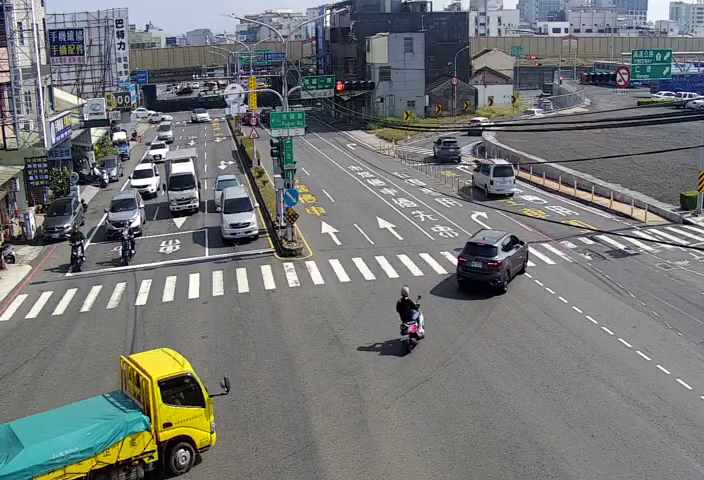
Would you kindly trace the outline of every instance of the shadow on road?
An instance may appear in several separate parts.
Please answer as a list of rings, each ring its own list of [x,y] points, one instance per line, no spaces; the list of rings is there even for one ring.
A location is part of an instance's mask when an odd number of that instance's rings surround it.
[[[458,285],[456,276],[453,275],[446,278],[430,290],[430,294],[438,297],[461,300],[484,300],[492,297],[496,295],[496,291],[489,286],[478,284],[473,285],[469,284],[460,288]]]
[[[401,357],[405,356],[405,352],[403,346],[398,338],[393,339],[382,342],[376,342],[369,345],[364,345],[357,347],[357,351],[368,352],[375,352],[383,356],[392,356]]]

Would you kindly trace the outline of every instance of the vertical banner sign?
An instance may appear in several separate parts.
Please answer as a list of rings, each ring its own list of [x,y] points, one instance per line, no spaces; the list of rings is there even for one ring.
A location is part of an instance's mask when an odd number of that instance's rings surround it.
[[[48,29],[50,62],[55,65],[71,65],[84,63],[85,57],[85,49],[84,28],[63,28],[61,29]]]
[[[29,187],[32,188],[47,186],[49,182],[48,159],[45,157],[30,157],[25,159],[25,173],[27,182]]]
[[[249,77],[248,89],[251,91],[248,94],[248,103],[251,111],[255,111],[257,108],[257,93],[251,90],[256,90],[257,86],[256,78],[253,75]]]
[[[129,60],[128,35],[126,9],[118,9],[120,13],[124,11],[124,16],[116,16],[114,19],[115,50],[117,70],[117,81],[129,81]]]

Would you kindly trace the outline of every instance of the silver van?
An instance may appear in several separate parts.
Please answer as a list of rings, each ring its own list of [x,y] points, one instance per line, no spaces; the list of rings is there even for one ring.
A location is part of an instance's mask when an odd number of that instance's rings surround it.
[[[507,161],[502,159],[487,159],[481,160],[479,165],[474,169],[473,178],[473,185],[482,190],[488,195],[495,194],[514,196],[516,179],[513,165]]]
[[[171,122],[162,122],[157,128],[157,140],[163,141],[167,143],[173,143],[174,139],[174,135],[173,128]]]

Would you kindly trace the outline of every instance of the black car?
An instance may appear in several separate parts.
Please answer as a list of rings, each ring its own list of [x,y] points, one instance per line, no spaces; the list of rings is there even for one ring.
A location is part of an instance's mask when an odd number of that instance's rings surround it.
[[[456,274],[459,288],[471,283],[479,283],[492,286],[505,293],[508,289],[510,281],[517,275],[525,273],[528,262],[528,246],[514,235],[503,231],[487,229],[482,229],[475,233],[467,242],[458,258]]]

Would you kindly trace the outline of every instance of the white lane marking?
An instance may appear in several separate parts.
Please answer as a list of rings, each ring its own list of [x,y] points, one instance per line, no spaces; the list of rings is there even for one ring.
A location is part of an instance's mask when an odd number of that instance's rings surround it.
[[[530,260],[527,261],[527,266],[530,267],[535,267],[536,265],[535,263]]]
[[[204,188],[206,191],[208,187],[207,186],[207,179],[204,179]]]
[[[652,359],[648,356],[639,350],[636,350],[636,353],[647,361],[651,361]]]
[[[598,321],[596,320],[592,317],[588,315],[585,315],[585,318],[589,320],[591,322],[596,325],[598,325]]]
[[[411,259],[407,255],[403,254],[397,254],[397,258],[403,263],[413,276],[421,276],[424,274]]]
[[[25,317],[27,319],[32,319],[37,317],[54,292],[52,291],[44,291],[40,296],[31,309]]]
[[[578,313],[581,314],[583,314],[583,311],[579,308],[575,306],[572,306],[572,309]]]
[[[668,375],[670,375],[671,372],[659,364],[657,364],[656,367],[664,373]]]
[[[684,387],[689,390],[693,390],[693,388],[681,379],[680,378],[676,378],[676,381]]]
[[[620,342],[626,346],[626,347],[631,348],[632,348],[632,345],[622,338],[619,337],[618,340]]]
[[[284,270],[288,285],[291,288],[300,286],[300,282],[298,278],[294,264],[291,262],[284,262],[283,265]]]
[[[642,231],[638,230],[633,230],[635,231],[629,232],[635,235],[650,241],[658,242],[659,240],[653,236],[649,235],[646,233]],[[671,245],[663,244],[658,244],[661,246],[667,249],[672,249],[677,247]]]
[[[595,238],[599,239],[605,243],[610,245],[620,250],[627,251],[628,247],[620,243],[605,235],[597,235]]]
[[[62,315],[65,311],[78,290],[77,288],[72,288],[67,290],[57,305],[52,314],[54,316]]]
[[[656,249],[645,243],[639,240],[627,237],[621,237],[623,240],[629,242],[638,247],[646,251],[650,252],[654,252],[657,250]]]
[[[152,279],[146,279],[141,282],[137,295],[135,302],[135,306],[142,306],[146,304],[148,299],[149,294],[152,282]]]
[[[274,279],[272,269],[270,265],[262,265],[260,268],[264,284],[265,290],[272,290],[276,288]]]
[[[587,245],[592,245],[596,243],[594,241],[587,237],[579,237],[576,239]]]
[[[375,259],[387,276],[389,278],[397,278],[400,276],[393,267],[384,256],[375,256]]]
[[[558,296],[558,299],[564,303],[566,304],[569,303],[564,297],[560,296]]]
[[[327,196],[331,203],[335,203],[335,201],[333,197],[324,189],[320,190]]]
[[[126,288],[127,284],[126,282],[120,282],[115,285],[112,293],[107,305],[106,304],[106,309],[110,310],[116,308],[119,304],[123,294]]]
[[[103,287],[102,285],[96,285],[91,288],[79,312],[87,312],[91,310],[97,298]]]
[[[453,266],[457,266],[457,259],[451,252],[445,251],[443,251],[439,253],[450,262]]]
[[[554,261],[545,255],[541,253],[534,248],[529,246],[529,253],[549,265],[554,265],[555,263]]]
[[[531,279],[533,278],[531,274],[529,273],[525,273],[525,275],[527,278],[531,278]]]
[[[403,240],[403,238],[396,230],[397,226],[386,220],[377,216],[376,218],[378,223],[378,227],[381,229],[386,229],[399,240]]]
[[[199,298],[200,290],[200,273],[190,273],[189,276],[188,299],[195,299]]]
[[[306,261],[305,264],[310,276],[312,281],[314,285],[322,285],[325,283],[323,278],[318,268],[316,263],[313,261]]]
[[[224,296],[224,272],[221,270],[216,270],[212,272],[212,296]]]
[[[545,287],[545,290],[549,293],[553,295],[556,293],[556,292],[549,288],[550,287]]]
[[[654,228],[650,228],[648,231],[667,239],[674,243],[678,243],[682,245],[688,245],[689,243],[674,236],[660,230]]]
[[[154,215],[153,216],[152,221],[155,221],[157,218],[160,206],[158,204],[155,209]]]
[[[569,241],[565,240],[566,241],[561,241],[560,243],[567,248],[572,249],[578,248],[577,247],[577,245]]]
[[[534,282],[538,285],[542,287],[545,285],[540,281],[536,279],[534,279]]]
[[[237,283],[238,293],[245,293],[249,292],[249,288],[247,272],[246,268],[241,267],[236,269],[236,277]]]
[[[310,173],[303,167],[301,167],[301,170],[308,176],[310,176]]]
[[[681,230],[675,227],[671,227],[667,226],[669,227],[664,227],[668,230],[676,233],[683,236],[697,241],[698,242],[704,242],[704,238],[683,230]]]
[[[358,270],[364,279],[369,281],[371,280],[375,280],[376,278],[372,271],[369,268],[362,258],[358,257],[354,257],[352,260]]]
[[[448,273],[446,269],[441,265],[431,256],[427,253],[420,253],[419,256],[438,274],[444,275]]]
[[[681,227],[695,232],[704,235],[704,229],[699,228],[689,225],[681,225]]]
[[[340,282],[350,282],[350,278],[347,274],[339,260],[335,259],[329,259],[328,261],[330,265],[334,271]]]
[[[547,243],[541,243],[542,247],[551,252],[557,255],[568,262],[572,263],[572,259],[562,251]]]
[[[612,331],[606,327],[604,326],[602,326],[601,329],[607,333],[611,335],[614,335],[613,331]]]
[[[175,291],[177,280],[177,276],[167,276],[165,280],[164,286],[164,290],[162,296],[162,302],[165,303],[172,302],[175,297]]]
[[[20,294],[14,299],[0,317],[0,321],[9,321],[29,295],[26,294]]]
[[[371,245],[375,245],[375,244],[371,239],[357,224],[353,224],[354,226],[360,233]]]

